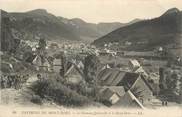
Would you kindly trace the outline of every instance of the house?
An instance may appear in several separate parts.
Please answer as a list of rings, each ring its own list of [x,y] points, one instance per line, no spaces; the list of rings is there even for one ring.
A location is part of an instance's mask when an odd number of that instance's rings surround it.
[[[136,108],[145,109],[145,108],[142,104],[129,89],[124,95],[121,99],[120,97],[120,100],[111,107],[113,107],[117,108],[117,107],[132,108]]]
[[[46,57],[41,57],[40,55],[36,55],[32,62],[34,66],[35,66],[38,71],[50,71],[50,64]]]
[[[129,72],[121,71],[117,69],[112,68],[108,68],[101,71],[98,75],[98,79],[100,83],[101,86],[123,86],[125,89],[125,91],[129,91],[127,90],[133,91],[132,93],[138,98],[140,98],[142,103],[150,101],[153,97],[153,89],[146,79],[145,79],[143,75],[139,73],[135,73]]]
[[[29,56],[25,58],[25,62],[32,63],[30,64],[34,65],[37,71],[50,71],[50,64],[47,58],[45,57],[42,58],[40,55],[36,55],[33,54],[29,55]]]
[[[128,57],[132,57],[143,58],[150,58],[156,56],[154,52],[152,51],[143,52],[129,51],[125,51],[124,54],[124,56]]]
[[[66,70],[65,68],[64,76],[63,76],[66,80],[68,84],[77,84],[84,80],[84,76],[82,71],[78,68],[77,64],[69,62],[68,63]]]
[[[104,56],[116,56],[117,54],[118,53],[112,50],[106,49],[105,47],[105,49],[100,51],[99,54],[99,55]]]
[[[124,97],[125,91],[123,86],[106,86],[102,87],[99,91],[99,100],[103,102],[105,105],[110,106],[116,103],[118,102],[116,101],[119,101],[121,97],[122,99],[123,95]]]
[[[159,84],[159,75],[155,73],[150,73],[152,74],[149,74],[148,80],[149,84],[152,88],[153,92],[154,95],[158,95],[160,91]]]
[[[31,57],[32,63],[35,67],[36,65],[37,70],[42,70],[52,72],[59,73],[62,66],[61,61],[61,59],[58,59],[52,56],[44,57],[43,60],[43,64],[41,60],[42,59],[41,56],[37,55],[33,55],[35,56]]]
[[[99,73],[97,77],[100,83],[100,85],[105,86],[117,86],[122,80],[126,72],[124,71],[119,70],[121,69],[113,68],[107,68],[105,69],[100,72]]]
[[[54,72],[59,73],[61,68],[62,68],[62,60],[60,59],[56,59],[56,57],[53,61],[53,66],[52,64],[53,70]]]
[[[153,90],[151,86],[148,82],[144,77],[142,74],[134,73],[128,73],[130,72],[126,73],[120,84],[117,85],[120,86],[124,86],[126,91],[130,90],[135,96],[136,97],[142,99],[140,100],[142,103],[146,103],[150,102],[153,97]]]
[[[77,67],[81,70],[84,70],[84,65],[82,61],[77,61],[76,63]]]
[[[143,68],[142,66],[138,67],[137,69],[137,66],[135,70],[134,68],[133,71],[135,73],[140,73],[144,75],[146,77],[148,77],[149,76]]]
[[[109,64],[108,63],[106,64],[102,64],[101,70],[108,69],[106,68],[111,68]]]
[[[59,45],[58,44],[54,42],[55,43],[51,43],[49,46],[49,48],[54,50],[59,49]]]
[[[128,64],[130,68],[132,71],[140,67],[140,63],[135,59],[130,59]]]
[[[3,72],[10,72],[10,73],[14,71],[14,67],[11,63],[3,61],[1,61],[1,69],[0,70]],[[2,68],[3,68],[3,69],[2,70]]]
[[[120,56],[124,56],[125,54],[125,52],[123,51],[117,51],[117,55]]]
[[[127,41],[126,40],[125,45],[128,46],[132,45],[132,42]]]
[[[31,54],[29,55],[28,55],[25,57],[24,58],[25,62],[33,64],[33,61],[37,55]]]

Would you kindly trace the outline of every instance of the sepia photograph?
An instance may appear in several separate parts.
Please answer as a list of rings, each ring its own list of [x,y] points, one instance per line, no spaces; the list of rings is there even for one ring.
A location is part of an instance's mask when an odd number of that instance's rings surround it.
[[[71,117],[75,116],[82,117],[98,117],[150,117],[154,116],[159,117],[182,117],[182,0],[0,0],[0,117],[61,117],[59,116]]]

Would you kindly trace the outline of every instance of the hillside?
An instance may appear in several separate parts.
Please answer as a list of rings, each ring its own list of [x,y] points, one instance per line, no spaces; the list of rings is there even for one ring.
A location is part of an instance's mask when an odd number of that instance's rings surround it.
[[[49,40],[80,40],[80,37],[68,28],[67,25],[61,22],[60,21],[57,17],[49,13],[45,10],[41,9],[36,9],[38,10],[35,10],[23,13],[9,13],[10,18],[12,23],[11,29],[14,29],[14,33],[15,31],[17,32],[21,34],[22,34],[22,38],[25,39],[31,40],[38,39],[41,37],[43,37]]]
[[[131,21],[131,22],[126,23],[114,22],[109,23],[107,22],[102,22],[97,24],[93,23],[89,23],[84,21],[83,20],[78,18],[74,18],[74,19],[67,20],[67,24],[71,26],[75,33],[80,35],[81,37],[82,38],[87,40],[88,41],[92,41],[105,35],[111,32],[112,32],[112,31],[124,26],[129,25],[131,24],[139,21],[139,19],[135,20],[137,19]]]
[[[141,51],[146,50],[150,50],[154,48],[159,46],[172,47],[177,47],[181,46],[182,32],[182,12],[175,8],[171,9],[170,9],[164,13],[164,14],[159,17],[149,20],[145,20],[117,29],[114,31],[94,41],[93,43],[97,46],[103,47],[105,43],[116,42],[120,43],[119,44],[121,49],[130,50],[137,50]]]
[[[8,29],[7,33],[11,33],[11,35],[15,35],[17,39],[34,40],[38,39],[42,37],[48,40],[63,40],[78,41],[82,40],[87,41],[93,41],[93,40],[103,36],[112,31],[116,29],[125,25],[127,25],[118,22],[108,23],[102,23],[96,24],[92,23],[88,23],[79,18],[69,19],[62,17],[58,17],[50,13],[43,9],[37,9],[31,11],[18,13],[14,12],[9,13],[5,11],[1,10],[2,11],[6,13],[6,15],[9,19],[9,23],[7,24],[2,24],[9,28]],[[4,16],[2,14],[2,20]],[[2,30],[4,30],[3,27]]]
[[[1,41],[1,51],[13,51],[11,50],[16,49],[18,42],[19,42],[17,38],[11,33],[10,34],[11,30],[11,26],[12,26],[8,13],[2,10],[0,10],[0,16],[1,14],[0,21],[1,25],[0,26],[0,35],[1,39],[0,37]]]

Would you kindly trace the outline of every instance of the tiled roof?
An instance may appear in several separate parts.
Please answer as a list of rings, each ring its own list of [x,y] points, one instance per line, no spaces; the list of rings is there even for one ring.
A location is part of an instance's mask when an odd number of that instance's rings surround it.
[[[132,85],[133,85],[140,75],[141,74],[136,73],[126,72],[126,73],[123,78],[122,80],[123,81],[119,83],[121,84],[117,84],[121,86],[126,86],[126,84],[129,89]]]
[[[98,81],[99,79],[102,85],[112,86],[116,86],[122,79],[126,72],[124,71],[120,71],[119,69],[107,68],[103,70],[99,73],[98,77]]]

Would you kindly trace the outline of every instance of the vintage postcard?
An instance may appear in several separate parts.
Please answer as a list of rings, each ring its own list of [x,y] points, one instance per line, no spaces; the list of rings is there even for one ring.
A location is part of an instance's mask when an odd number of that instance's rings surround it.
[[[182,0],[0,0],[0,117],[58,117],[62,116],[71,117],[98,117],[153,117],[182,117]]]

